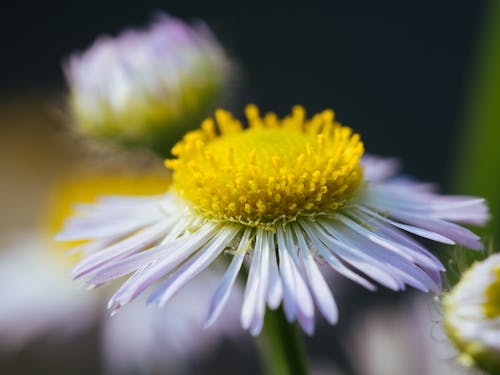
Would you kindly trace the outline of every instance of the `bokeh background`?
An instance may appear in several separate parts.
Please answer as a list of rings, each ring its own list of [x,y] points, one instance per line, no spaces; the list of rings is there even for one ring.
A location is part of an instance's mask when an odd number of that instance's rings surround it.
[[[404,162],[404,170],[420,179],[439,183],[445,192],[456,190],[452,183],[456,168],[457,146],[465,121],[467,104],[470,99],[488,7],[485,1],[459,0],[406,2],[336,1],[291,3],[191,1],[87,1],[52,4],[46,2],[14,3],[2,6],[0,28],[1,57],[0,62],[0,243],[10,232],[36,225],[38,211],[43,207],[43,199],[54,177],[79,155],[73,152],[75,141],[68,138],[64,126],[64,101],[66,90],[60,62],[73,51],[86,49],[98,35],[117,33],[125,28],[145,25],[157,11],[164,11],[185,20],[202,19],[210,26],[239,68],[227,106],[241,114],[244,103],[253,102],[284,116],[294,104],[301,103],[311,113],[326,108],[334,109],[339,120],[360,132],[368,152],[385,156],[396,156]],[[334,288],[339,296],[341,323],[336,327],[321,327],[315,337],[307,340],[317,373],[355,373],[349,337],[369,312],[382,306],[392,311],[397,310],[410,296],[380,291],[375,295],[339,282]],[[13,353],[0,354],[0,374],[65,373],[82,374],[97,373],[101,370],[96,329],[77,339],[61,342],[41,338],[30,345]],[[261,372],[251,338],[243,336],[238,345],[224,343],[212,357],[194,359],[186,371],[205,374],[226,373],[253,374]]]

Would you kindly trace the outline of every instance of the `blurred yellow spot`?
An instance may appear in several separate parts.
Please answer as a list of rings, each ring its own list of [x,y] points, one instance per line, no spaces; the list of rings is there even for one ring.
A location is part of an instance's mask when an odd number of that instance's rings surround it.
[[[163,170],[159,171],[139,173],[130,173],[118,171],[101,170],[99,171],[81,171],[60,179],[54,184],[54,188],[49,199],[43,221],[43,227],[52,248],[65,251],[84,242],[77,241],[63,243],[52,240],[53,236],[61,230],[66,219],[74,213],[74,205],[82,203],[93,203],[101,195],[124,195],[147,196],[161,194],[167,191],[171,181],[171,177],[168,171]],[[72,262],[77,260],[79,256],[71,257]]]

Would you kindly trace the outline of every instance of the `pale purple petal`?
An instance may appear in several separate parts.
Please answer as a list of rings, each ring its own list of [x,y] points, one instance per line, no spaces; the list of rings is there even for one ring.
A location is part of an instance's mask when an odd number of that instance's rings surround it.
[[[246,249],[249,244],[251,232],[247,230],[245,231],[231,262],[218,287],[211,300],[209,310],[204,325],[205,327],[209,327],[216,321],[228,300],[233,286],[239,273],[246,254]]]
[[[161,306],[167,303],[169,299],[173,297],[185,284],[191,280],[212,263],[217,257],[239,232],[240,228],[236,227],[229,227],[221,230],[204,248],[199,251],[171,274],[167,278],[153,293],[148,299],[148,303],[154,303]]]
[[[294,231],[296,236],[300,250],[299,252],[302,259],[311,291],[319,308],[323,315],[328,321],[331,324],[335,324],[338,319],[338,310],[334,299],[327,284],[320,271],[310,252],[307,244],[303,236],[301,227]]]
[[[275,250],[275,242],[274,235],[268,235],[269,245],[270,250],[269,254],[270,258],[269,262],[270,266],[269,271],[269,284],[267,296],[267,300],[268,306],[272,309],[277,309],[282,300],[283,296],[283,291],[282,284],[279,273],[277,261],[277,254]]]

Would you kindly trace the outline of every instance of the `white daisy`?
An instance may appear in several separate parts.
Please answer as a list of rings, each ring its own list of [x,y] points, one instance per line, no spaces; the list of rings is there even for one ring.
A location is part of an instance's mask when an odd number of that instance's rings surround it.
[[[408,285],[426,292],[439,293],[443,264],[424,247],[411,238],[408,233],[450,245],[458,243],[474,249],[483,248],[477,235],[454,223],[483,224],[488,215],[483,198],[438,195],[430,185],[395,176],[395,161],[372,158],[362,159],[363,145],[358,134],[335,122],[333,112],[329,109],[306,120],[304,108],[296,106],[290,116],[280,119],[273,112],[261,117],[256,107],[250,104],[246,111],[249,127],[245,127],[228,112],[217,110],[215,118],[204,121],[200,130],[190,132],[171,151],[176,158],[165,163],[173,170],[173,187],[164,195],[145,197],[104,197],[94,204],[77,206],[78,215],[68,220],[58,240],[90,240],[81,248],[87,256],[73,271],[74,277],[86,279],[91,285],[98,286],[128,274],[133,273],[109,301],[110,310],[116,311],[158,280],[163,280],[148,298],[149,303],[164,305],[182,288],[218,258],[231,261],[210,305],[206,325],[212,324],[221,313],[243,264],[247,259],[248,275],[241,315],[241,325],[255,335],[261,331],[266,307],[275,308],[282,304],[289,322],[297,321],[308,334],[314,331],[314,305],[332,325],[338,320],[336,303],[315,260],[320,259],[342,275],[373,291],[376,282],[393,290],[402,290]]]
[[[498,373],[500,366],[500,254],[493,254],[484,261],[475,263],[462,276],[459,282],[443,300],[444,314],[444,325],[450,337],[461,352],[459,359],[462,364],[469,366],[476,366],[487,370],[494,374]]]

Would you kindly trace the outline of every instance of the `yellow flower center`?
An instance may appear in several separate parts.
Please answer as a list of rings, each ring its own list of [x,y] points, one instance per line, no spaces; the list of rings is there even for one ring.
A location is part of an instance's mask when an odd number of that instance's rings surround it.
[[[363,145],[358,134],[334,121],[334,112],[328,109],[306,120],[304,108],[298,106],[294,107],[291,115],[280,120],[273,112],[261,117],[256,106],[250,105],[245,109],[249,127],[245,127],[227,111],[216,110],[215,120],[207,118],[200,129],[189,133],[171,150],[176,159],[166,159],[166,166],[174,170],[173,189],[192,206],[194,210],[210,220],[233,221],[252,226],[259,226],[272,229],[273,224],[280,220],[291,221],[302,215],[317,215],[344,207],[362,179],[361,157],[363,153]]]
[[[495,277],[495,279],[488,287],[485,292],[486,300],[483,306],[485,315],[488,318],[492,319],[500,317],[500,265],[496,265],[492,271]]]

